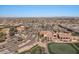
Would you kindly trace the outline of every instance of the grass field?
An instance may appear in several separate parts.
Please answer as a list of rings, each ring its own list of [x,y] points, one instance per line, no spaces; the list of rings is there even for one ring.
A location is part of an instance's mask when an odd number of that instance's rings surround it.
[[[74,54],[79,53],[79,49],[78,51],[79,47],[74,44],[68,44],[56,43],[49,43],[48,46],[49,53],[54,54],[52,53],[57,54]],[[78,43],[77,45],[79,45]]]
[[[76,46],[79,47],[79,43],[75,43]]]
[[[32,54],[42,54],[43,52],[43,50],[44,48],[37,45],[33,47],[30,49],[30,50],[22,52],[21,54],[31,53]]]
[[[31,54],[42,54],[43,51],[42,50],[43,48],[39,46],[34,46],[34,47],[30,49]]]

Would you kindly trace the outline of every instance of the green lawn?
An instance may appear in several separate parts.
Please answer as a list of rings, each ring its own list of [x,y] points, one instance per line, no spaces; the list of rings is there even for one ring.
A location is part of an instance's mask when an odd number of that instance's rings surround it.
[[[63,43],[49,43],[48,45],[48,49],[50,54],[79,54],[79,43],[69,43],[71,44],[67,43],[69,44]],[[44,48],[37,45],[35,46],[30,49],[30,50],[22,52],[22,54],[30,53],[31,54],[44,54]]]
[[[42,52],[42,48],[39,46],[35,46],[29,50],[31,51],[30,52],[33,54],[41,54]]]
[[[75,43],[76,46],[79,47],[79,43]]]
[[[77,47],[78,48],[76,45],[74,46],[73,47],[74,43],[73,45],[71,44],[57,43],[49,43],[48,45],[48,49],[51,54],[55,53],[58,54],[75,54],[79,51],[75,48]]]
[[[35,54],[42,54],[44,49],[44,48],[37,45],[33,47],[30,49],[30,50],[22,52],[22,54],[28,53]]]

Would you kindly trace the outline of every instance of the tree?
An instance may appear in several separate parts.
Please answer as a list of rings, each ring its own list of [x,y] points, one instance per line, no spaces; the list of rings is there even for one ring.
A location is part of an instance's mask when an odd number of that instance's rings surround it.
[[[10,36],[16,35],[14,34],[17,33],[17,31],[15,27],[11,27],[9,33],[10,31]]]
[[[5,34],[2,32],[0,32],[0,42],[4,42],[5,40]]]

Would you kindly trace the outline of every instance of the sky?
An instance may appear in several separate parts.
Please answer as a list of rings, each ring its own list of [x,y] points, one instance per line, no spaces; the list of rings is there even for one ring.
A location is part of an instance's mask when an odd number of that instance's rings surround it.
[[[0,16],[3,16],[8,17],[6,16],[15,17],[31,17],[35,16],[44,17],[45,16],[46,17],[59,16],[79,16],[79,5],[0,5]]]

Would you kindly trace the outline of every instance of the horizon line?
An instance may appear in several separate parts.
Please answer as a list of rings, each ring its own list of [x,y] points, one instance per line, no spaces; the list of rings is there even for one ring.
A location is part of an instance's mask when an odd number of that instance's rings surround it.
[[[24,17],[47,17],[45,18],[50,17],[79,17],[79,16],[0,16],[1,17],[17,17],[15,18],[19,17],[17,18]]]

